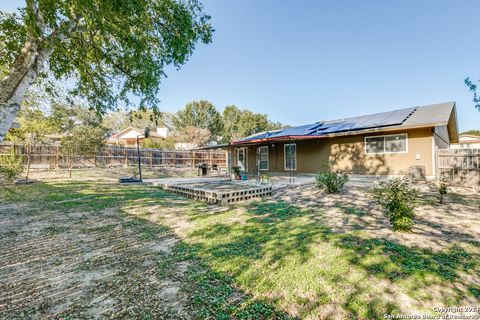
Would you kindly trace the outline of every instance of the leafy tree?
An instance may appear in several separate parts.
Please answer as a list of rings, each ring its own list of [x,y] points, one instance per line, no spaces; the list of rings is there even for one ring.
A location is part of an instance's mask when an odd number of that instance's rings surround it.
[[[248,110],[244,110],[240,118],[240,124],[241,134],[244,136],[252,135],[253,134],[264,131],[269,129],[269,123],[268,119],[266,115],[254,113]]]
[[[190,143],[196,146],[200,146],[204,145],[211,140],[211,136],[210,132],[206,129],[194,127],[193,126],[189,126],[176,133],[174,137],[175,141],[179,143]]]
[[[280,122],[275,122],[269,121],[269,126],[267,130],[278,130],[278,129],[290,127],[290,125],[285,125]]]
[[[274,123],[268,120],[267,116],[262,114],[254,113],[245,109],[240,111],[235,105],[230,105],[225,108],[223,112],[224,130],[222,135],[224,142],[228,142],[263,131],[274,130],[278,129],[283,126],[279,123]]]
[[[191,127],[208,130],[211,135],[214,139],[222,134],[223,126],[223,122],[221,116],[212,103],[204,100],[194,101],[187,104],[183,109],[178,111],[173,119],[173,122],[177,130],[181,131]],[[191,131],[194,129],[190,129],[187,131]]]
[[[18,119],[19,127],[10,130],[8,139],[23,145],[27,161],[26,168],[26,179],[28,182],[32,156],[38,149],[40,146],[49,142],[49,134],[51,134],[53,130],[52,123],[44,113],[36,107],[28,106],[22,110]]]
[[[141,145],[143,148],[162,149],[170,150],[174,149],[175,141],[172,137],[169,137],[165,139],[160,140],[162,141],[157,140],[153,140],[150,138],[145,139],[141,141]]]
[[[223,115],[224,129],[223,134],[222,134],[224,142],[229,142],[241,138],[241,133],[239,127],[240,119],[243,112],[233,105],[230,105],[225,107],[223,111]]]
[[[113,134],[130,126],[140,129],[144,129],[148,127],[155,132],[156,127],[162,126],[173,127],[172,120],[173,114],[166,112],[161,112],[159,116],[154,114],[155,113],[149,110],[143,111],[135,111],[128,113],[123,111],[119,111],[111,112],[107,114],[103,117],[103,121],[102,125],[108,129],[109,134]]]
[[[123,111],[113,111],[115,112],[110,112],[106,114],[103,118],[103,120],[102,124],[107,130],[110,135],[118,132],[124,129],[129,126],[129,121],[127,113]]]
[[[96,113],[96,112],[81,104],[71,104],[67,102],[57,101],[53,101],[49,113],[49,117],[56,134],[64,134],[72,130],[75,126],[82,125],[87,125],[97,127],[102,126],[102,120]]]
[[[193,51],[197,42],[210,43],[213,30],[209,22],[209,16],[203,13],[202,5],[196,0],[150,0],[106,1],[60,0],[51,1],[35,0],[26,0],[26,6],[15,13],[0,12],[0,73],[0,143],[19,112],[21,102],[26,92],[39,78],[50,75],[57,79],[71,78],[76,81],[70,93],[85,98],[90,106],[100,114],[119,106],[131,106],[133,98],[142,110],[149,108],[156,111],[157,97],[160,81],[165,75],[165,66],[172,65],[178,68],[185,63]]]
[[[467,130],[469,131],[465,131],[460,134],[464,134],[473,135],[480,136],[480,130]]]
[[[105,146],[105,132],[103,128],[89,125],[80,125],[73,128],[70,133],[61,139],[61,153],[66,158],[69,172],[69,177],[71,178],[72,169],[75,162],[83,158],[96,158],[96,156]]]
[[[13,183],[16,177],[24,170],[23,161],[23,156],[17,154],[14,148],[12,148],[11,153],[4,155],[0,155],[0,175],[3,176],[7,183]]]
[[[477,108],[480,112],[480,94],[478,93],[477,92],[477,86],[473,81],[472,82],[468,76],[464,81],[471,92],[472,90],[473,96],[473,101],[475,104],[475,108]],[[480,81],[477,82],[480,83]]]

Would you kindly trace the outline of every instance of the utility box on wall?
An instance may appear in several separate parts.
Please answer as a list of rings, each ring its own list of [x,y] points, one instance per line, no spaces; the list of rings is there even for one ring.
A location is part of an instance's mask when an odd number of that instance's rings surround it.
[[[417,180],[425,180],[426,178],[426,170],[425,166],[417,165],[419,166],[413,166],[409,167],[409,175],[412,179]]]

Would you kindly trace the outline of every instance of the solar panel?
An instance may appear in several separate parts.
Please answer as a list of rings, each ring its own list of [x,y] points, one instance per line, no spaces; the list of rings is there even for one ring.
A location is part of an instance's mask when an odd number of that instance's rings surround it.
[[[342,132],[349,131],[354,131],[358,130],[371,128],[388,126],[397,125],[401,124],[416,108],[409,108],[390,112],[380,113],[371,115],[355,117],[351,118],[345,119],[339,123],[331,127],[326,130],[322,131],[322,134]]]
[[[290,136],[295,136],[308,135],[317,130],[315,129],[320,125],[317,123],[313,124],[287,128],[279,132],[275,133],[273,133],[271,137]]]
[[[343,132],[354,131],[365,129],[397,125],[402,124],[417,108],[408,108],[399,110],[349,118],[305,125],[287,128],[269,132],[264,132],[257,134],[238,140],[239,141],[244,141],[259,140],[269,138],[276,138],[294,136],[320,136],[328,134]]]

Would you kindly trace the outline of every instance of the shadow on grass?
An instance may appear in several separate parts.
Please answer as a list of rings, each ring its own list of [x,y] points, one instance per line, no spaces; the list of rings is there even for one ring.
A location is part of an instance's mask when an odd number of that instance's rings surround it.
[[[362,267],[370,273],[378,277],[387,278],[393,281],[404,278],[415,276],[419,279],[425,278],[426,275],[432,275],[443,281],[453,281],[458,278],[459,272],[480,271],[478,262],[479,256],[470,254],[458,246],[454,246],[447,250],[436,252],[432,250],[415,247],[406,247],[395,242],[383,239],[366,239],[352,235],[343,235],[337,243],[341,247],[352,251],[354,256],[349,260],[354,264]],[[367,260],[372,256],[378,256],[383,258],[379,261],[375,262]]]
[[[41,221],[48,225],[41,233],[30,233],[28,224],[24,225],[15,238],[5,238],[0,234],[3,249],[12,251],[34,239],[39,245],[48,240],[63,241],[63,245],[54,248],[58,261],[54,266],[62,265],[62,274],[72,274],[72,281],[63,281],[64,290],[74,286],[78,294],[69,301],[60,296],[57,300],[50,299],[50,293],[55,293],[55,286],[50,287],[51,292],[34,292],[19,305],[13,300],[8,303],[8,310],[0,308],[0,318],[15,318],[20,315],[27,317],[83,318],[102,309],[90,309],[106,298],[115,300],[115,308],[108,311],[107,316],[129,318],[184,318],[171,310],[165,310],[169,297],[162,296],[163,292],[154,279],[179,282],[187,300],[188,315],[200,319],[288,319],[288,315],[278,310],[268,301],[255,298],[237,288],[231,276],[214,270],[200,258],[195,247],[184,242],[166,226],[129,214],[129,208],[146,208],[152,205],[168,206],[179,201],[177,197],[156,188],[141,186],[122,186],[106,183],[78,183],[40,184],[15,187],[0,191],[0,212],[4,204],[13,204],[28,201],[30,210],[16,209],[8,213],[23,219],[22,215],[35,214],[35,221]],[[34,271],[38,269],[48,270],[47,260],[38,259],[38,264],[26,266],[22,273],[32,281],[33,287],[38,287],[45,280]],[[106,271],[113,272],[115,276],[103,277],[78,287],[85,273],[101,273]],[[163,245],[166,238],[175,244],[169,253],[147,251],[152,244]],[[5,297],[21,294],[22,286],[12,284],[10,291],[4,291]],[[68,248],[81,246],[82,250],[74,258]],[[7,269],[0,272],[0,278],[11,279]],[[197,207],[189,201],[179,204],[188,209]],[[70,259],[81,259],[81,264],[64,264]],[[12,216],[0,215],[0,223],[11,220]],[[185,272],[179,272],[179,266],[182,262],[189,266]],[[119,209],[105,216],[102,211],[107,208]],[[40,307],[36,301],[44,294],[48,295]],[[77,217],[67,214],[80,211],[87,213]],[[32,221],[30,216],[25,221]],[[90,258],[83,258],[86,253]],[[98,220],[104,224],[97,225]]]
[[[330,230],[323,227],[316,217],[308,210],[296,207],[283,202],[268,203],[264,202],[255,202],[246,208],[249,216],[245,224],[229,224],[221,223],[209,224],[191,234],[195,237],[201,236],[207,239],[223,239],[213,245],[202,248],[214,257],[226,261],[233,257],[244,257],[247,264],[256,260],[266,260],[268,264],[278,267],[282,265],[283,259],[289,255],[295,255],[303,262],[307,261],[311,254],[309,247],[315,237],[325,238],[330,234]],[[239,265],[236,269],[241,273],[244,266]],[[303,221],[299,221],[301,217],[310,218]],[[288,223],[292,220],[296,220],[296,223]],[[312,222],[311,218],[315,218]]]
[[[322,221],[323,217],[321,213],[293,206],[285,202],[259,201],[246,205],[247,218],[244,222],[236,223],[225,221],[207,223],[190,235],[198,239],[196,248],[208,262],[228,270],[235,279],[241,279],[243,286],[256,286],[259,282],[264,287],[276,287],[271,282],[271,274],[283,272],[286,264],[291,267],[292,258],[299,272],[306,272],[301,267],[314,261],[327,266],[328,272],[323,274],[319,272],[324,281],[329,281],[333,287],[336,283],[347,286],[349,293],[343,304],[343,308],[356,318],[377,318],[399,309],[396,303],[382,298],[381,292],[369,295],[366,287],[346,280],[347,274],[336,273],[336,264],[341,265],[346,261],[353,272],[363,272],[364,282],[369,284],[371,275],[379,280],[386,280],[406,287],[406,293],[415,299],[424,299],[416,295],[417,290],[428,290],[429,286],[435,284],[452,288],[450,292],[438,292],[446,304],[460,301],[465,295],[474,296],[477,292],[461,279],[460,273],[468,273],[479,276],[480,268],[480,256],[466,251],[457,245],[443,251],[435,251],[418,247],[409,247],[396,242],[380,238],[369,238],[354,232],[348,233],[333,233]],[[316,297],[305,303],[301,293],[292,298],[293,292],[288,292],[289,299],[294,299],[300,307],[302,317],[325,305],[331,303],[332,297],[323,300],[317,297],[329,294],[318,290]],[[341,250],[334,258],[318,256],[316,248],[320,246],[326,246],[331,251]],[[291,291],[304,290],[304,294],[312,288],[292,287]],[[318,281],[320,276],[316,274],[311,281]],[[391,295],[396,295],[386,287],[385,292]],[[265,270],[256,271],[259,266]],[[356,211],[351,214],[364,214]]]
[[[321,212],[297,207],[281,201],[259,201],[245,204],[244,220],[239,222],[216,218],[235,212],[234,207],[211,206],[179,197],[150,186],[119,186],[115,184],[86,182],[13,187],[18,189],[0,191],[1,200],[40,202],[43,209],[61,209],[65,212],[83,210],[95,213],[108,208],[121,207],[131,222],[123,227],[132,229],[144,241],[154,241],[159,233],[175,237],[169,228],[141,219],[134,219],[127,214],[130,209],[146,209],[153,206],[159,210],[163,207],[179,207],[186,218],[199,224],[187,236],[188,244],[177,238],[179,244],[174,247],[174,260],[191,262],[184,286],[190,297],[194,313],[200,318],[279,318],[287,316],[273,307],[278,305],[287,310],[289,305],[295,304],[299,316],[311,316],[333,304],[335,310],[343,310],[350,317],[365,319],[377,318],[400,309],[395,301],[384,299],[382,293],[396,296],[388,288],[371,291],[372,279],[384,280],[402,286],[406,284],[405,291],[410,297],[428,302],[428,298],[415,296],[415,292],[428,290],[431,284],[454,288],[450,291],[438,292],[446,303],[453,304],[464,296],[477,297],[478,287],[462,282],[460,274],[464,272],[477,276],[480,272],[480,257],[455,246],[443,251],[436,251],[414,247],[408,247],[389,240],[377,238],[367,238],[356,233],[334,233],[325,224]],[[316,283],[327,282],[329,286],[340,288],[338,292],[332,294]],[[282,281],[285,272],[292,277],[284,288],[279,288],[276,281]],[[250,293],[270,298],[259,300],[240,290],[239,286]],[[349,280],[349,275],[356,272],[363,277],[358,281]],[[307,278],[313,284],[295,283],[300,278]],[[349,214],[364,216],[363,212],[352,210]],[[326,311],[325,317],[336,315]],[[35,210],[36,214],[41,214],[41,210]],[[105,227],[106,232],[112,228]]]

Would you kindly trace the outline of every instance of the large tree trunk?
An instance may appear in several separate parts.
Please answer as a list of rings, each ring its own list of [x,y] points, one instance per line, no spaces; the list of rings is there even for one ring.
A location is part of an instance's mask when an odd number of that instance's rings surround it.
[[[39,47],[38,41],[32,40],[28,40],[16,59],[10,68],[7,76],[0,80],[0,143],[2,143],[5,137],[20,109],[20,105],[27,91],[37,78],[40,71],[44,63],[49,57],[52,51],[51,49]]]

